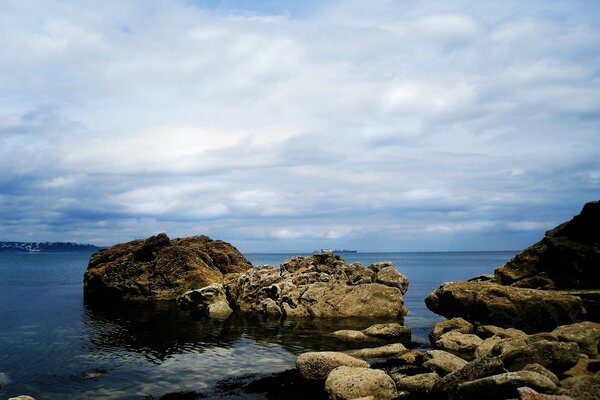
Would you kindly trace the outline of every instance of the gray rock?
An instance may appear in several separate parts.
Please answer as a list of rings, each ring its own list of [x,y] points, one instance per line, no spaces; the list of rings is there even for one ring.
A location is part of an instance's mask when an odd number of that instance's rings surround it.
[[[368,368],[369,364],[365,361],[356,358],[344,353],[327,351],[325,352],[310,352],[301,354],[296,361],[296,366],[301,376],[306,379],[315,380],[322,380],[326,379],[330,372],[334,369],[340,366],[359,367]]]
[[[434,372],[429,373],[419,374],[411,376],[399,374],[393,374],[391,376],[395,383],[398,391],[406,391],[412,394],[429,394],[433,386],[440,378],[438,374]]]
[[[548,377],[532,371],[520,371],[518,372],[510,372],[478,379],[460,384],[457,391],[458,396],[465,399],[499,399],[516,398],[518,388],[527,386],[544,393],[553,392],[558,388]]]
[[[435,372],[440,376],[444,376],[460,369],[464,367],[467,363],[464,359],[442,350],[433,350],[425,353],[423,367],[427,368]]]
[[[435,342],[435,346],[439,349],[441,349],[456,355],[468,361],[475,359],[475,352],[479,346],[483,343],[483,340],[474,334],[466,334],[455,331],[451,331],[444,334]]]
[[[436,383],[432,389],[432,393],[437,395],[446,396],[451,394],[455,394],[460,384],[477,379],[494,375],[505,372],[504,366],[500,358],[490,356],[477,359],[470,362],[462,368],[445,376]]]
[[[380,400],[391,400],[397,397],[397,392],[394,382],[391,377],[381,370],[355,367],[340,366],[331,371],[325,383],[325,388],[331,400],[347,400],[370,396]]]
[[[600,342],[600,323],[589,321],[584,321],[584,322],[568,325],[564,325],[556,328],[552,332],[560,341],[573,342],[577,343],[581,351],[593,358],[597,358],[599,355],[598,350]]]
[[[447,320],[441,321],[435,324],[432,330],[429,335],[429,339],[432,345],[434,345],[436,341],[440,339],[442,335],[446,333],[451,331],[455,331],[466,334],[470,334],[473,333],[474,329],[473,325],[469,322],[462,318],[458,317]]]

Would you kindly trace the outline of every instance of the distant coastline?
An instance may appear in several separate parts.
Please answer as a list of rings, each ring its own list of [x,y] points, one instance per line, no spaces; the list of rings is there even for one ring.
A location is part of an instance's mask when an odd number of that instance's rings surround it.
[[[76,252],[91,252],[99,250],[100,247],[91,244],[87,244],[68,242],[16,242],[0,241],[0,253],[53,253]]]

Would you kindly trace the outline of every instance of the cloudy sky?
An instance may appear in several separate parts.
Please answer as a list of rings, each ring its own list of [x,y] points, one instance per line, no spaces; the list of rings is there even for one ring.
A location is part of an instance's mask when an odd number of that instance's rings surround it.
[[[47,1],[3,0],[0,6],[0,241],[74,241],[108,245],[165,231],[172,237],[203,234],[230,241],[244,251],[305,251],[329,247],[384,251],[520,249],[538,240],[544,231],[576,215],[585,202],[600,198],[600,3],[596,1],[415,2],[386,0],[370,1]]]

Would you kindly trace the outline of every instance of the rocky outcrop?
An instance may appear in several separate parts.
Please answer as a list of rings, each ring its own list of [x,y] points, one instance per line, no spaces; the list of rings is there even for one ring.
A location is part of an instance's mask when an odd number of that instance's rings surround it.
[[[200,289],[193,290],[185,293],[179,297],[179,301],[184,308],[191,309],[203,315],[207,315],[211,317],[223,319],[228,317],[233,311],[230,307],[222,284],[215,283]]]
[[[441,286],[428,296],[425,300],[427,307],[434,312],[448,318],[462,317],[472,322],[495,325],[504,328],[516,328],[528,332],[539,332],[552,330],[558,326],[580,321],[585,318],[585,310],[579,297],[563,295],[554,292],[541,290],[518,288],[485,282],[451,282]]]
[[[600,223],[600,200],[585,204],[579,215],[547,232],[541,241],[524,250],[495,271],[495,280],[501,284],[519,287],[551,289],[598,289],[600,285]]]
[[[136,240],[100,250],[92,255],[84,279],[84,294],[88,301],[126,300],[141,301],[175,300],[178,296],[191,289],[200,288],[222,281],[224,274],[243,272],[251,268],[250,262],[232,245],[223,241],[210,239],[206,236],[170,239],[165,233],[142,240]]]
[[[340,256],[325,253],[304,257],[295,257],[282,263],[279,269],[273,266],[262,266],[251,269],[226,282],[225,286],[231,303],[244,312],[255,312],[277,317],[298,317],[339,318],[363,316],[402,319],[407,312],[403,298],[408,286],[408,279],[397,271],[391,272],[392,263],[377,263],[366,268],[359,263],[346,264]]]

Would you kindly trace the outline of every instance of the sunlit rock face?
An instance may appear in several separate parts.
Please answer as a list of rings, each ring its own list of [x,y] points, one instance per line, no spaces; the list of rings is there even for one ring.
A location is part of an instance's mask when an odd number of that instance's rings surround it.
[[[238,276],[226,279],[225,286],[230,300],[235,307],[245,312],[255,312],[283,318],[290,317],[341,318],[350,317],[384,317],[398,319],[403,319],[407,312],[404,302],[403,295],[408,288],[408,278],[398,272],[391,263],[379,263],[366,267],[358,263],[347,264],[340,256],[325,253],[304,257],[295,257],[282,263],[280,269],[273,266],[262,266],[253,268]]]
[[[218,240],[213,240],[206,236],[170,239],[166,234],[162,233],[142,240],[136,240],[100,250],[92,255],[84,279],[84,292],[86,300],[99,301],[125,300],[132,301],[151,301],[174,300],[183,293],[191,289],[201,288],[222,281],[225,274],[243,272],[251,268],[251,263],[231,244]]]

